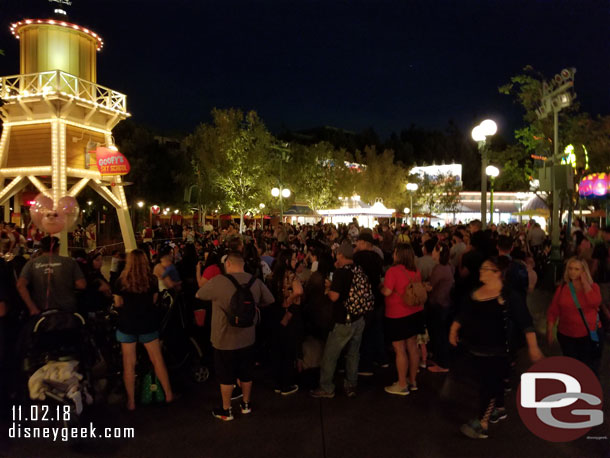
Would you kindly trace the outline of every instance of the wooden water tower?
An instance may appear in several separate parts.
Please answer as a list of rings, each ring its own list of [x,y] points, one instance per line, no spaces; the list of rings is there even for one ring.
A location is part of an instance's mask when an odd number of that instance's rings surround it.
[[[77,196],[85,186],[90,186],[97,192],[116,210],[126,250],[136,249],[136,244],[121,176],[102,175],[98,169],[94,150],[99,146],[114,149],[112,130],[120,121],[128,117],[125,95],[98,84],[96,74],[96,54],[104,46],[101,37],[89,29],[67,21],[60,16],[53,19],[24,19],[11,25],[11,32],[20,42],[20,75],[0,77],[0,97],[5,103],[0,109],[3,127],[0,143],[0,205],[4,205],[6,221],[9,199],[31,184],[39,191],[48,195],[56,202],[65,195]],[[64,231],[60,236],[63,252],[67,254],[67,235]]]

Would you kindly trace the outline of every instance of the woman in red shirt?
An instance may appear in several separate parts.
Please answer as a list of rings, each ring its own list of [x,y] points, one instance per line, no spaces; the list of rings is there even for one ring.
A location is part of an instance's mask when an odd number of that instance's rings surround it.
[[[559,320],[557,336],[563,355],[577,359],[586,364],[596,373],[599,366],[599,356],[595,350],[595,345],[588,331],[597,331],[601,345],[603,339],[602,334],[599,330],[600,326],[598,315],[601,302],[601,295],[599,286],[593,282],[587,262],[577,257],[573,257],[568,260],[564,274],[564,281],[557,289],[547,313],[547,340],[550,347],[554,340],[553,328]],[[573,298],[570,285],[572,285],[588,326],[586,326]]]
[[[403,300],[403,296],[408,285],[413,281],[421,282],[421,275],[415,265],[413,248],[407,244],[398,244],[393,254],[393,266],[388,269],[381,287],[382,293],[385,297],[385,330],[386,336],[392,343],[396,356],[396,364],[399,380],[390,386],[384,388],[390,394],[407,395],[412,391],[417,390],[416,377],[419,364],[419,354],[417,346],[417,334],[424,333],[424,319],[423,306],[408,306]]]

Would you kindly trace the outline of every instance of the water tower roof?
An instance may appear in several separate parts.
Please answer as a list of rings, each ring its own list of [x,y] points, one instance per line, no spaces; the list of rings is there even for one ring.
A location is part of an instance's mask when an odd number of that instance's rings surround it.
[[[102,39],[99,35],[88,28],[64,21],[55,19],[25,19],[11,24],[10,29],[12,34],[18,39],[20,38],[19,31],[24,27],[40,24],[41,25],[50,25],[72,29],[82,32],[94,38],[97,42],[97,48],[98,52],[102,48],[104,43]]]

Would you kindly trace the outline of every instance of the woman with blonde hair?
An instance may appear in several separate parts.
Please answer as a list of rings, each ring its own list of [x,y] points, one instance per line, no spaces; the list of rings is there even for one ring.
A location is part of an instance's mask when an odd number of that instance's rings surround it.
[[[174,398],[165,364],[162,356],[159,338],[159,322],[154,307],[159,292],[157,279],[151,274],[147,257],[142,250],[136,249],[127,254],[126,265],[114,287],[115,306],[118,310],[119,316],[116,337],[121,344],[123,359],[123,377],[128,398],[127,407],[130,411],[135,409],[135,382],[136,348],[137,341],[144,344],[156,375],[165,391],[166,402],[171,402]]]
[[[596,373],[599,367],[603,337],[599,317],[599,312],[601,300],[600,286],[593,282],[587,262],[580,257],[572,257],[567,261],[562,284],[557,289],[547,313],[547,341],[550,347],[554,340],[554,328],[559,320],[557,336],[563,355],[577,359],[586,364]]]

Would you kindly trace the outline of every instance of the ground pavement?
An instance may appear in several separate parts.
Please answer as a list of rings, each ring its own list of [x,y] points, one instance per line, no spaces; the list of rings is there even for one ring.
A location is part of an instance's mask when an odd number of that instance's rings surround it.
[[[459,425],[476,414],[477,398],[473,385],[457,369],[450,374],[432,374],[424,370],[419,377],[419,390],[406,397],[397,397],[385,393],[382,388],[395,380],[393,369],[380,370],[374,377],[361,378],[356,399],[348,399],[338,390],[335,399],[316,400],[309,397],[304,389],[293,395],[285,397],[274,394],[271,383],[261,369],[255,382],[252,414],[244,416],[237,412],[233,422],[223,422],[213,418],[210,411],[220,401],[217,386],[212,379],[201,386],[183,386],[183,396],[172,406],[139,407],[135,413],[128,413],[118,404],[97,407],[91,417],[96,428],[126,426],[135,428],[135,438],[119,440],[98,439],[75,446],[43,440],[13,440],[4,456],[29,458],[38,457],[103,457],[108,456],[153,458],[158,457],[253,458],[262,457],[299,458],[454,457],[530,457],[543,458],[610,457],[610,441],[583,439],[568,443],[549,443],[538,438],[528,431],[518,416],[515,404],[516,389],[507,394],[508,419],[490,427],[490,439],[473,440],[460,435]],[[543,309],[550,300],[549,294],[538,292],[529,299],[534,317],[543,318]],[[607,350],[602,377],[605,397],[610,396],[610,356]],[[606,401],[605,424],[592,430],[590,436],[608,436],[608,401]],[[313,385],[316,379],[313,375],[301,383]],[[528,366],[524,359],[519,365],[522,370]],[[513,388],[518,383],[517,373],[513,378]],[[550,352],[544,348],[546,354],[557,353],[557,347]],[[545,325],[538,320],[538,328]],[[234,410],[240,410],[234,401]]]

